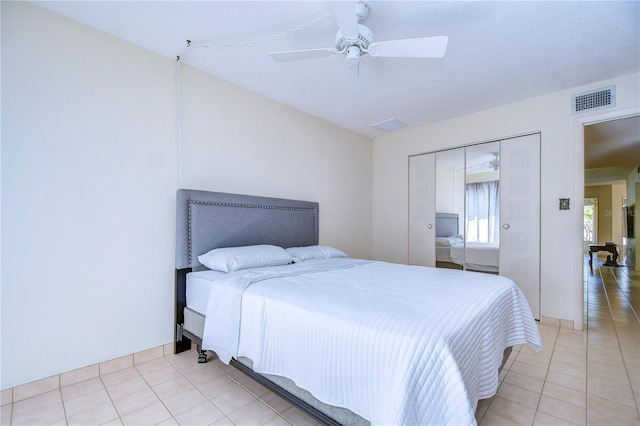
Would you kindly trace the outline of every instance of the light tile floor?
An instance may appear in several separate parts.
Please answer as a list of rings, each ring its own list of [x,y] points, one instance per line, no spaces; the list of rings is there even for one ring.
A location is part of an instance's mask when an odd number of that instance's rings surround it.
[[[539,328],[545,348],[538,354],[527,346],[516,348],[501,376],[504,380],[493,399],[481,401],[476,414],[480,426],[499,425],[640,425],[640,286],[640,273],[630,271],[625,267],[606,267],[595,257],[592,271],[585,257],[585,317],[584,332],[541,324]]]
[[[602,267],[595,259],[593,273],[585,263],[585,332],[539,324],[545,349],[538,353],[525,346],[516,347],[502,372],[500,389],[492,399],[480,401],[476,414],[479,425],[640,425],[640,320],[640,275],[623,268]],[[311,425],[316,423],[299,410],[233,368],[215,360],[198,365],[194,351],[175,355],[171,353],[172,344],[159,348],[2,391],[1,425],[97,425],[101,424],[134,425],[224,425]]]

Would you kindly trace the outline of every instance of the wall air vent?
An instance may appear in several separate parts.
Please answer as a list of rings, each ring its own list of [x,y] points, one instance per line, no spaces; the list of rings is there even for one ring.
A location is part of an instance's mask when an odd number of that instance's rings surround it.
[[[616,85],[572,95],[572,115],[603,109],[615,107],[616,103]]]

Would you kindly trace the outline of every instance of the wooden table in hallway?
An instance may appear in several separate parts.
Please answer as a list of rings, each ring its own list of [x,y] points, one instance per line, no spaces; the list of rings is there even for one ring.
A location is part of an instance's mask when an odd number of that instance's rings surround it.
[[[617,265],[617,260],[618,256],[616,244],[609,244],[599,245],[593,244],[595,245],[589,245],[589,265],[592,266],[592,254],[601,251],[605,251],[609,252],[613,254],[613,264]]]

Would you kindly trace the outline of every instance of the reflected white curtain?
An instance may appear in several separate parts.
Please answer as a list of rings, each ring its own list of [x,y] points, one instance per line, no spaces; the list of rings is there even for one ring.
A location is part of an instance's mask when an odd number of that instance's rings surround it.
[[[490,181],[467,184],[466,189],[466,241],[471,242],[499,242],[499,181]]]

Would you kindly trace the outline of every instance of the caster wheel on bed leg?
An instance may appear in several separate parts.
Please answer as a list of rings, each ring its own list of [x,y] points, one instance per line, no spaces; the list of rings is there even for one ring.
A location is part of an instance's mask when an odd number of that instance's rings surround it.
[[[201,350],[198,356],[198,363],[206,363],[207,361],[207,356],[206,352],[207,351]]]

